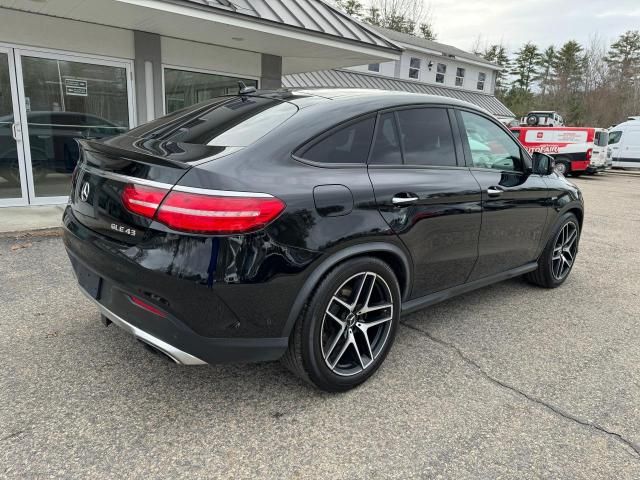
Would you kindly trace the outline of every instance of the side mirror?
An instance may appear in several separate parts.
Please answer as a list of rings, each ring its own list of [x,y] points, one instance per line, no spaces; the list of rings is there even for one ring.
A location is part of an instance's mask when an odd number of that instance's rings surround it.
[[[548,155],[538,152],[534,152],[532,155],[533,164],[532,167],[532,172],[536,174],[543,175],[549,175],[554,172],[555,164],[554,158]]]

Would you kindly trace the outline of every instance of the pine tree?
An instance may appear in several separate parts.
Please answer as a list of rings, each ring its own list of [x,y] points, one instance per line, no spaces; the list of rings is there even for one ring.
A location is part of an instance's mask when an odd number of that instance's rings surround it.
[[[582,76],[584,68],[584,64],[583,47],[574,40],[570,40],[563,45],[558,51],[553,65],[554,75],[554,80],[560,93],[574,93],[578,92],[582,84]]]
[[[372,6],[368,10],[367,16],[364,19],[365,22],[371,25],[380,26],[382,26],[382,18],[380,12],[381,11],[377,8]]]
[[[496,72],[496,77],[495,88],[496,94],[500,96],[504,94],[504,83],[505,73],[510,69],[510,61],[505,47],[500,44],[495,44],[486,48],[482,56],[486,60],[496,64],[503,69],[500,71]]]
[[[356,18],[360,18],[362,14],[363,5],[360,1],[356,0],[336,0],[336,5],[342,9],[345,13]]]
[[[640,31],[629,31],[624,34],[614,43],[610,47],[606,60],[612,73],[617,77],[618,81],[622,84],[626,84],[631,83],[640,77]]]
[[[512,64],[512,68],[509,73],[515,76],[513,83],[514,86],[526,92],[530,92],[531,85],[537,77],[538,71],[538,66],[540,58],[540,54],[536,45],[530,42],[528,42],[517,52]]]
[[[539,82],[541,96],[545,96],[550,90],[552,85],[553,71],[556,55],[555,47],[552,45],[542,52],[538,60],[538,67],[539,75],[535,80]]]
[[[419,28],[420,34],[422,37],[428,40],[432,40],[433,41],[437,39],[437,35],[435,32],[431,23],[421,23]]]

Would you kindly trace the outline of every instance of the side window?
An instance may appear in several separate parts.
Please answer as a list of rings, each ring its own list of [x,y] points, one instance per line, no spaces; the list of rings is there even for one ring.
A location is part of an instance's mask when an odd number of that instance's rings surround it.
[[[399,131],[404,155],[404,163],[408,165],[456,166],[456,159],[452,132],[447,110],[443,108],[418,108],[397,111]]]
[[[365,164],[368,156],[374,129],[375,117],[369,118],[355,122],[340,128],[312,145],[303,152],[300,156],[305,159],[315,162],[332,164],[349,163],[358,163]]]
[[[479,72],[478,75],[477,86],[477,90],[479,90],[483,91],[484,89],[486,78],[486,73],[482,72]]]
[[[522,161],[520,148],[514,139],[497,125],[491,121],[479,115],[463,111],[461,113],[474,167],[504,170],[517,170],[522,171]]]
[[[409,78],[415,79],[419,79],[420,73],[421,63],[421,59],[419,58],[411,57],[410,59],[409,74]]]
[[[369,165],[397,165],[402,164],[402,158],[400,146],[394,114],[390,112],[382,114],[379,118],[374,141],[373,148],[369,161]]]
[[[621,131],[613,131],[609,133],[609,139],[608,144],[610,145],[618,143],[620,141],[622,133]]]
[[[461,87],[464,85],[464,79],[466,71],[465,68],[458,67],[456,70],[456,74],[455,85]]]
[[[437,64],[436,83],[445,83],[445,78],[446,74],[447,66],[446,64],[439,63]]]

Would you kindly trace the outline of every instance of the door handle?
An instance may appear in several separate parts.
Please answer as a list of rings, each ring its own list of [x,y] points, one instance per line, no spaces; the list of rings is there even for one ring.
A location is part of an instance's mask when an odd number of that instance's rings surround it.
[[[492,197],[496,197],[501,195],[503,192],[503,190],[497,187],[489,187],[487,190],[487,192],[488,196]]]
[[[12,135],[13,139],[17,142],[21,142],[21,127],[19,123],[13,123],[11,127]]]
[[[402,205],[409,204],[415,202],[419,200],[419,197],[415,196],[408,196],[404,197],[394,196],[392,199],[392,204],[397,205]]]

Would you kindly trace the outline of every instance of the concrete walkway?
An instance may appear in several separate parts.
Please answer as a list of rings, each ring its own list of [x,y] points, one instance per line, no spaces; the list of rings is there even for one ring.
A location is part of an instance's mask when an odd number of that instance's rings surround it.
[[[65,205],[55,205],[53,206],[33,206],[0,208],[0,235],[9,233],[30,231],[47,230],[61,227],[61,220]]]

